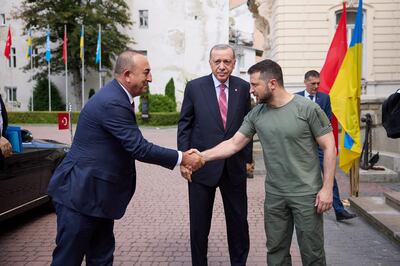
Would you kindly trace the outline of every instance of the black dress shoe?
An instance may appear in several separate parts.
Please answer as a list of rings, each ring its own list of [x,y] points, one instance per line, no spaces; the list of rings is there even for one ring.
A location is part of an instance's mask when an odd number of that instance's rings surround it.
[[[337,213],[336,214],[336,220],[339,221],[351,219],[357,217],[357,215],[355,214],[350,213],[345,210],[343,212]]]

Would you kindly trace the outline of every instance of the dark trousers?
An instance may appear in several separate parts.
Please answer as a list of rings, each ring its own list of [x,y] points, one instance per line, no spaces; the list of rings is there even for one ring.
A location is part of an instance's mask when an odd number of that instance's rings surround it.
[[[243,183],[234,186],[230,181],[224,169],[223,175],[217,185],[220,190],[223,202],[226,221],[228,242],[231,265],[246,265],[246,262],[249,250],[249,235],[247,217],[247,205],[246,178],[244,178]],[[216,187],[211,187],[193,182],[189,184],[190,231],[192,265],[197,266],[207,266],[208,237],[210,230],[212,217],[213,207],[215,197]]]
[[[342,213],[344,211],[344,207],[342,203],[340,197],[339,190],[336,179],[334,176],[333,191],[333,207],[336,214]],[[323,158],[324,160],[323,152],[321,151],[319,151],[319,161],[321,170],[323,173]]]
[[[56,266],[60,265],[67,266],[81,265],[85,255],[86,257],[86,265],[112,265],[113,261],[113,254],[115,247],[115,241],[113,232],[114,220],[110,219],[98,218],[84,215],[65,206],[54,202],[56,208],[57,220],[57,228],[56,247],[53,252],[53,259],[51,265]]]

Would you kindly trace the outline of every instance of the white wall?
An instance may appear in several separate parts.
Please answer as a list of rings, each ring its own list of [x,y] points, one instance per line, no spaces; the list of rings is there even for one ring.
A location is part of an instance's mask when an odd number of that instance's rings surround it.
[[[176,96],[179,107],[183,97],[184,88],[187,81],[197,77],[211,73],[208,61],[209,51],[212,46],[218,43],[228,43],[228,1],[213,0],[205,1],[187,1],[183,0],[169,1],[157,0],[143,1],[133,0],[129,2],[132,8],[132,17],[135,23],[130,32],[130,34],[136,43],[132,47],[139,50],[147,50],[148,57],[152,68],[153,81],[150,87],[151,92],[164,94],[165,86],[171,77],[175,80]],[[149,26],[147,29],[139,28],[139,12],[142,8],[149,10]]]

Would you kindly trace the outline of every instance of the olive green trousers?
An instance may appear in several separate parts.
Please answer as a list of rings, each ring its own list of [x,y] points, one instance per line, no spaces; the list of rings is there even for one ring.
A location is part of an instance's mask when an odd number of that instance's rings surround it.
[[[295,228],[303,266],[316,265],[326,265],[324,246],[323,221],[323,215],[316,212],[315,201],[316,195],[296,196],[283,196],[270,194],[266,193],[264,208],[264,222],[267,240],[267,263],[269,266],[288,265],[292,265],[290,251],[293,233],[293,229]]]

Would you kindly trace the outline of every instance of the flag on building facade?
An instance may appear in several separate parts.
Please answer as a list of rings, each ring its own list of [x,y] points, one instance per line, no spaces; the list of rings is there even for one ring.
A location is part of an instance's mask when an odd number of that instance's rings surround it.
[[[97,65],[100,61],[101,55],[101,33],[99,29],[97,41],[96,52],[96,57],[95,62]]]
[[[12,42],[11,31],[10,27],[9,25],[7,39],[6,38],[6,43],[4,51],[4,55],[9,61],[10,59],[10,55]]]
[[[360,103],[361,85],[362,51],[362,24],[363,20],[362,7],[362,0],[360,0],[356,17],[355,27],[351,42],[333,85],[330,91],[332,110],[336,116],[342,127],[342,130],[339,155],[339,167],[347,173],[355,161],[360,157],[362,147],[360,137]]]
[[[45,58],[48,63],[50,62],[51,58],[50,41],[50,30],[47,30],[46,37],[46,47]]]
[[[339,21],[335,34],[333,38],[326,57],[325,62],[320,72],[320,85],[319,90],[325,93],[329,94],[332,86],[337,76],[337,74],[340,68],[347,51],[347,45],[346,10],[346,3],[343,3],[343,10],[342,15]]]
[[[84,27],[83,24],[81,28],[80,41],[80,58],[83,62],[84,50]]]
[[[63,45],[63,49],[62,56],[64,64],[68,63],[67,62],[67,33],[65,29],[64,32]]]
[[[32,56],[32,41],[31,28],[28,33],[27,45],[28,45],[26,56],[27,60],[28,59]]]
[[[342,63],[347,51],[347,33],[346,8],[346,4],[347,3],[343,2],[343,8],[342,15],[340,19],[334,36],[331,44],[328,51],[325,62],[320,72],[320,84],[319,91],[329,94],[332,86],[336,78]],[[335,139],[336,147],[338,150],[338,122],[336,117],[333,113],[332,117],[331,122]]]

